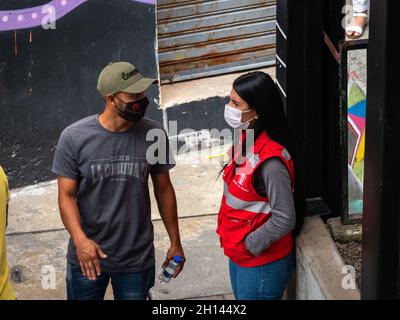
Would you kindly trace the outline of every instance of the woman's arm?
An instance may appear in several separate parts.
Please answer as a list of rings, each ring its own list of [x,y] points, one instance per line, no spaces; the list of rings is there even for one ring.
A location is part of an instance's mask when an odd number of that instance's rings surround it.
[[[276,158],[271,158],[263,163],[256,171],[256,177],[254,180],[254,186],[257,192],[262,196],[267,196],[270,202],[272,215],[270,219],[262,226],[247,236],[245,241],[246,247],[253,255],[258,256],[270,246],[274,242],[286,235],[294,229],[296,221],[294,202],[289,173],[287,169],[280,159]]]

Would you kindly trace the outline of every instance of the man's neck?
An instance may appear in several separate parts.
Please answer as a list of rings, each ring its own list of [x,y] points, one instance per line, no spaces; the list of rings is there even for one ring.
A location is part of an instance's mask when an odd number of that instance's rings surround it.
[[[127,121],[108,109],[106,108],[103,113],[102,112],[99,116],[99,121],[102,126],[106,129],[113,132],[121,132],[129,130],[134,125],[133,122]]]

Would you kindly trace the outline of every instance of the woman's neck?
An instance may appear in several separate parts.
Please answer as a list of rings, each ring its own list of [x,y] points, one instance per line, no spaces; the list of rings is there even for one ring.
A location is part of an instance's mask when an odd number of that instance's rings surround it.
[[[254,129],[255,124],[257,119],[252,119],[254,120],[251,120],[249,124],[248,129]]]

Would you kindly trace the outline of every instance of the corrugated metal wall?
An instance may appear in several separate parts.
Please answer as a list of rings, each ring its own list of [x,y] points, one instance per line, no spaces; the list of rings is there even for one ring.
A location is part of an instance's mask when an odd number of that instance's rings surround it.
[[[276,1],[262,0],[157,0],[157,7],[159,63],[162,82],[185,80],[270,65],[275,63],[275,41]]]

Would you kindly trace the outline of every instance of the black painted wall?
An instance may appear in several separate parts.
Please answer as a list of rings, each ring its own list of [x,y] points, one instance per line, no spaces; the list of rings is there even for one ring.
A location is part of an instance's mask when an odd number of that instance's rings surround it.
[[[277,53],[285,63],[286,67],[278,62],[277,67],[277,78],[287,95],[285,100],[289,127],[292,135],[299,163],[300,173],[303,179],[310,212],[318,214],[322,214],[324,219],[340,216],[344,194],[342,187],[340,120],[339,66],[324,42],[323,31],[327,34],[336,47],[344,36],[344,32],[341,26],[343,0],[328,0],[324,1],[316,0],[279,0],[277,8],[278,12],[277,19],[287,38],[277,32]],[[320,198],[324,201],[313,201]]]
[[[129,0],[92,0],[83,4],[58,21],[55,30],[45,30],[40,27],[32,29],[32,42],[29,41],[29,30],[17,30],[18,55],[14,51],[14,31],[0,32],[0,163],[8,174],[10,185],[13,188],[55,178],[50,171],[56,143],[61,132],[66,126],[88,115],[100,112],[103,108],[103,102],[96,89],[98,75],[103,67],[111,61],[128,61],[134,63],[144,76],[158,77],[155,48],[155,6],[136,2]],[[31,7],[49,2],[41,0],[18,0],[1,0],[0,10],[11,10]],[[149,93],[152,103],[146,116],[160,122],[163,116],[158,108],[159,87],[153,86]]]
[[[233,136],[233,132],[225,121],[224,118],[224,107],[229,101],[229,96],[225,97],[212,97],[198,101],[193,101],[171,108],[166,109],[168,120],[169,122],[173,121],[177,121],[177,130],[178,134],[185,129],[191,129],[196,131],[216,129],[220,131],[224,129],[230,129]]]

